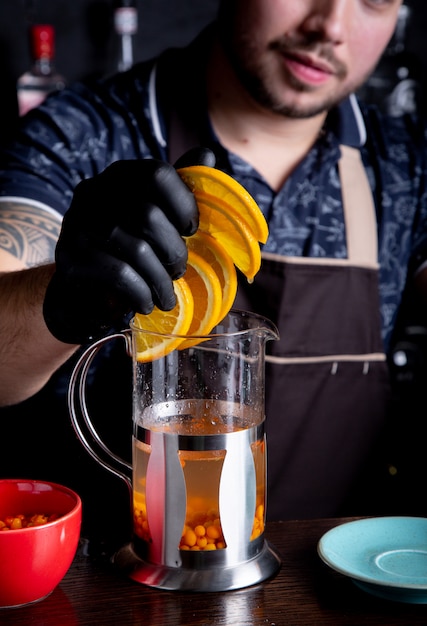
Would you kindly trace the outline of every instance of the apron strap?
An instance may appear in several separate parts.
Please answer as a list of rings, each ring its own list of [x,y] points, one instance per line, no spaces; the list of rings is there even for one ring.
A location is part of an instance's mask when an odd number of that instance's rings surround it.
[[[341,144],[341,151],[342,155],[339,163],[347,241],[348,259],[353,263],[359,265],[377,266],[378,264],[376,212],[366,172],[364,168],[359,150]]]

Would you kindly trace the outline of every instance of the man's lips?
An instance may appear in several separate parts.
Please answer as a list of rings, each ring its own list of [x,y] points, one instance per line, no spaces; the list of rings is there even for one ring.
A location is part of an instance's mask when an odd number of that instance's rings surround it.
[[[282,56],[285,65],[292,74],[301,81],[309,84],[317,85],[325,82],[332,76],[336,75],[337,72],[331,64],[324,60],[317,57],[315,58],[308,55],[285,52]]]

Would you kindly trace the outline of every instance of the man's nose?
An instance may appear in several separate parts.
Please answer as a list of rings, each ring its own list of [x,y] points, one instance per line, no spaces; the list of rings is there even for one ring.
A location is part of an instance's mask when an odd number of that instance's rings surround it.
[[[328,41],[336,44],[344,42],[346,30],[351,27],[352,19],[352,5],[355,0],[312,0],[311,5],[311,9],[304,23],[304,30],[312,35],[316,35],[316,39],[324,41]]]

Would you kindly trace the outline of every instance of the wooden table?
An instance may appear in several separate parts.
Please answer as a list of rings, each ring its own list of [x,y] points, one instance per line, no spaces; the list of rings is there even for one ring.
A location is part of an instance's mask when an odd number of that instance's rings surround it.
[[[149,588],[129,580],[103,560],[90,558],[79,552],[65,578],[49,597],[38,603],[26,607],[0,610],[0,624],[10,626],[81,626],[85,625],[110,626],[268,626],[369,625],[403,626],[427,625],[427,605],[404,604],[379,599],[360,590],[347,578],[329,569],[317,556],[317,543],[322,534],[337,524],[348,520],[327,519],[319,520],[276,522],[267,525],[266,536],[282,556],[283,562],[280,572],[272,579],[254,587],[221,593],[193,593],[171,592]]]

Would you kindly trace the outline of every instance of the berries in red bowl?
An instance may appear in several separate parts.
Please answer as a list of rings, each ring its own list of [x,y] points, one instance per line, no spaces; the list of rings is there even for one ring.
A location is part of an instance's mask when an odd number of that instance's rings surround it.
[[[25,479],[0,479],[0,608],[13,607],[39,601],[49,595],[60,582],[70,567],[76,553],[80,536],[82,513],[82,505],[80,497],[72,490],[64,486],[49,482]]]

